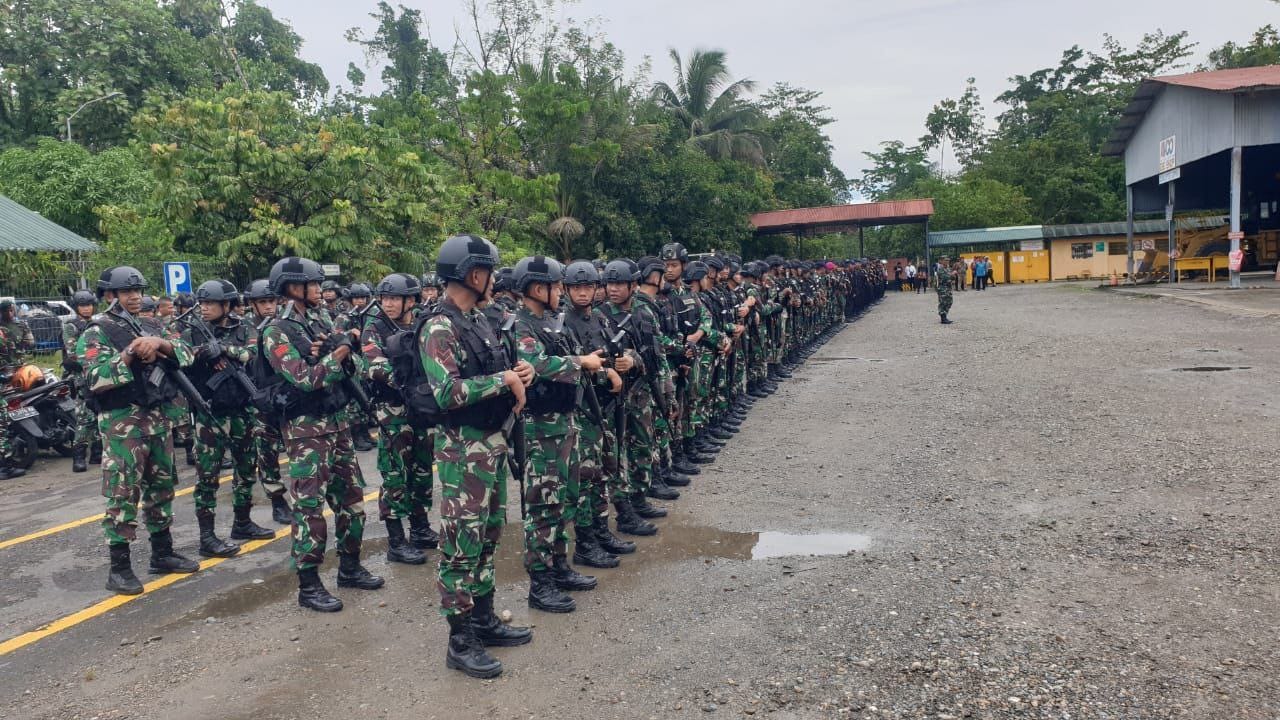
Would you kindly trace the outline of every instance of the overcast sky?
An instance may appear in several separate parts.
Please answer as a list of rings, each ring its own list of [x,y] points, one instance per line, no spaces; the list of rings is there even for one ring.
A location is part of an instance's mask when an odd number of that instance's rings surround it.
[[[1200,43],[1195,61],[1225,41],[1247,42],[1256,28],[1268,22],[1280,25],[1280,8],[1267,0],[860,0],[582,0],[567,12],[579,19],[601,18],[606,35],[625,53],[630,67],[647,55],[653,59],[653,79],[670,79],[669,47],[686,54],[696,46],[725,49],[733,76],[755,79],[763,90],[778,80],[821,91],[837,122],[829,127],[837,164],[852,178],[866,165],[862,153],[889,139],[916,140],[923,132],[923,119],[937,100],[961,94],[966,77],[975,77],[990,119],[1001,110],[992,100],[1007,87],[1006,78],[1056,64],[1063,50],[1074,45],[1098,50],[1106,32],[1132,47],[1146,32],[1188,30],[1192,40]],[[360,52],[342,37],[351,26],[369,27],[374,0],[260,0],[304,37],[303,57],[322,65],[332,85],[344,84],[348,61],[364,62]],[[461,0],[404,0],[400,4],[421,9],[435,44],[451,47],[456,25],[464,25]],[[368,72],[372,85],[378,72]]]

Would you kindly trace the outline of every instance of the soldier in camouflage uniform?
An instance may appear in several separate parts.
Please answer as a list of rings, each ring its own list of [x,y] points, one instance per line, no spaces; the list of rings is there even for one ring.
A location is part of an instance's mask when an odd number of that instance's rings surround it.
[[[364,283],[353,283],[343,290],[344,306],[335,316],[334,325],[337,330],[345,331],[358,322],[363,324],[365,317],[356,315],[372,301],[372,290]],[[371,417],[353,400],[348,408],[354,449],[358,452],[365,452],[376,448],[370,436],[370,430],[375,424],[375,420]],[[362,359],[357,359],[362,378],[367,369]]]
[[[522,305],[516,311],[512,336],[517,357],[533,366],[536,378],[530,389],[524,427],[526,455],[524,499],[525,511],[525,568],[531,579],[528,603],[531,608],[558,613],[572,612],[577,605],[561,590],[592,590],[596,585],[595,578],[577,573],[568,562],[564,506],[566,498],[578,496],[577,488],[569,487],[576,474],[571,472],[571,462],[578,432],[574,416],[581,388],[582,372],[595,373],[604,367],[600,355],[579,355],[571,334],[565,332],[556,312],[560,304],[563,269],[556,260],[535,255],[521,259],[513,269],[512,278],[516,291],[522,295]]]
[[[446,288],[437,312],[424,323],[417,338],[424,385],[443,416],[436,437],[435,455],[442,489],[440,561],[438,583],[441,599],[440,611],[450,626],[446,665],[478,679],[498,676],[503,666],[485,651],[484,645],[521,645],[533,639],[530,630],[503,625],[494,614],[494,556],[505,525],[508,471],[508,431],[525,405],[525,389],[533,380],[534,368],[526,362],[509,363],[496,334],[477,306],[489,291],[492,272],[499,262],[497,248],[481,237],[464,235],[448,238],[438,250],[436,271]]]
[[[375,419],[379,429],[377,465],[383,480],[379,501],[379,515],[386,525],[389,543],[387,561],[416,565],[426,563],[425,546],[437,547],[438,539],[431,530],[427,514],[432,502],[434,431],[425,423],[415,424],[405,404],[396,376],[393,358],[407,351],[398,343],[402,337],[408,337],[415,327],[417,304],[421,290],[419,282],[411,275],[396,273],[385,277],[377,285],[378,307],[368,314],[362,336],[364,343],[363,353],[367,363],[364,371],[370,397],[375,405]],[[431,534],[415,543],[405,537],[404,519],[409,520],[415,532],[424,530]]]
[[[592,567],[610,568],[620,565],[617,555],[635,552],[636,544],[619,540],[608,530],[609,502],[616,497],[625,498],[625,485],[619,482],[613,403],[622,401],[619,396],[623,386],[620,373],[631,370],[632,358],[624,355],[611,358],[603,373],[593,374],[592,387],[585,388],[576,412],[579,429],[578,442],[571,462],[572,470],[577,473],[578,503],[566,502],[565,513],[576,521],[574,562]],[[564,282],[570,302],[566,315],[566,326],[570,328],[583,351],[591,353],[607,350],[610,342],[607,323],[601,311],[593,305],[596,290],[600,283],[599,273],[590,261],[575,261],[566,268]],[[592,403],[587,393],[594,393],[597,402]]]
[[[292,511],[286,498],[287,490],[281,478],[279,459],[284,452],[284,446],[279,425],[260,409],[256,407],[252,408],[255,463],[261,483],[272,505],[272,519],[279,525],[292,525]],[[250,306],[254,331],[254,358],[250,367],[255,383],[263,380],[271,371],[257,350],[262,331],[275,316],[278,308],[277,299],[267,279],[258,279],[251,282],[243,296]]]
[[[174,441],[174,446],[184,448],[186,465],[195,466],[193,431],[192,420],[186,396],[179,395],[172,408]],[[196,301],[193,293],[187,292],[179,292],[174,299],[175,313],[174,318],[195,307]],[[173,317],[164,326],[166,330],[180,334],[180,330],[172,326]]]
[[[672,365],[671,358],[680,358],[686,346],[676,333],[676,320],[669,303],[661,291],[665,266],[657,257],[643,257],[637,263],[640,273],[640,279],[632,302],[647,309],[657,321],[655,337],[658,354],[656,359],[657,373],[655,400],[660,400],[654,423],[660,466],[659,471],[668,486],[682,487],[690,485],[690,474],[698,474],[697,466],[689,466],[684,458],[678,428],[680,408],[676,392],[676,369]]]
[[[96,317],[77,342],[76,357],[84,369],[90,405],[97,414],[98,428],[104,441],[103,492],[108,501],[103,526],[112,559],[106,589],[122,594],[140,594],[143,589],[130,564],[129,543],[135,538],[138,503],[141,499],[152,550],[150,564],[151,573],[191,573],[199,569],[196,563],[174,552],[170,530],[175,480],[169,414],[165,411],[177,393],[159,364],[190,365],[193,356],[189,347],[177,334],[148,334],[132,314],[140,308],[146,281],[138,270],[125,266],[103,271],[98,283],[98,296],[112,302],[106,313]]]
[[[197,480],[194,493],[195,509],[200,535],[199,553],[205,557],[230,557],[239,552],[239,546],[222,540],[215,533],[216,494],[224,455],[229,455],[233,463],[232,488],[234,521],[230,530],[232,540],[272,539],[274,531],[258,526],[251,518],[253,484],[255,480],[252,396],[235,379],[234,374],[256,356],[256,334],[251,326],[230,313],[239,299],[235,286],[227,280],[210,280],[200,285],[196,292],[199,316],[187,315],[182,322],[184,340],[194,348],[196,357],[189,374],[212,412],[196,411],[195,416],[195,435],[197,442]]]
[[[277,375],[274,404],[281,409],[282,431],[288,457],[293,526],[292,563],[299,576],[299,605],[318,611],[333,612],[343,609],[341,601],[329,593],[319,578],[318,567],[322,565],[328,533],[322,507],[327,503],[335,515],[336,543],[339,557],[338,586],[372,590],[384,586],[383,578],[371,574],[359,563],[365,516],[362,505],[364,481],[353,450],[346,411],[348,399],[341,385],[353,370],[347,363],[359,341],[357,331],[336,332],[320,305],[320,283],[324,274],[316,262],[291,256],[276,262],[269,275],[273,291],[281,298],[282,308],[263,331],[260,351]]]
[[[949,258],[945,256],[939,258],[934,272],[935,288],[938,299],[938,312],[941,324],[951,324],[948,315],[953,303],[953,296],[952,292],[953,276],[947,262]]]
[[[13,300],[7,299],[0,302],[0,327],[6,334],[9,339],[0,355],[0,369],[12,369],[22,364],[35,347],[34,335],[26,322],[17,318],[15,305]]]
[[[26,474],[25,469],[15,467],[13,463],[13,453],[10,430],[11,420],[5,404],[0,402],[0,479],[19,477]],[[12,352],[8,347],[15,341],[6,330],[0,327],[0,355]]]
[[[83,289],[73,294],[71,303],[76,314],[62,326],[64,377],[72,381],[76,398],[76,429],[72,450],[72,470],[77,473],[86,472],[91,448],[95,450],[94,455],[100,460],[101,447],[94,414],[86,405],[87,394],[83,369],[76,356],[76,345],[82,333],[88,326],[96,311],[96,299],[93,293]]]

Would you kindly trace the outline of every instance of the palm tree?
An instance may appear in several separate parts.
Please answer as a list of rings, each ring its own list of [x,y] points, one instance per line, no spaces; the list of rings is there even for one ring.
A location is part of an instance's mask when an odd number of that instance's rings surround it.
[[[686,66],[677,50],[671,48],[670,55],[674,66],[676,85],[674,89],[665,82],[656,82],[651,91],[651,98],[660,106],[669,111],[688,132],[690,142],[717,159],[732,158],[763,166],[765,136],[756,130],[764,117],[759,109],[741,97],[755,88],[754,80],[742,79],[730,82],[725,52],[720,50],[694,50]]]

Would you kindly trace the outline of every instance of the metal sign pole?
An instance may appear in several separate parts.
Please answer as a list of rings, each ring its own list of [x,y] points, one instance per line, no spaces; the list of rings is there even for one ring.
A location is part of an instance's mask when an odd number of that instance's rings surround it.
[[[1235,258],[1240,251],[1240,243],[1242,238],[1241,225],[1241,204],[1242,150],[1241,146],[1234,146],[1231,152],[1230,201],[1230,240],[1231,258]],[[1234,267],[1230,269],[1230,279],[1229,286],[1232,290],[1241,288],[1239,266],[1233,263]]]

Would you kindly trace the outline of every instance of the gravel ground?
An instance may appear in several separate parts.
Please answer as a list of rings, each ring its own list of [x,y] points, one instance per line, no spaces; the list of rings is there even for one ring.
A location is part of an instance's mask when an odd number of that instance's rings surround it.
[[[893,295],[822,348],[783,390],[758,405],[736,440],[673,507],[661,533],[616,570],[599,571],[601,589],[577,595],[580,611],[563,617],[529,612],[511,534],[500,561],[498,606],[536,625],[534,645],[496,651],[508,670],[497,680],[477,683],[443,668],[445,633],[429,568],[386,567],[372,539],[369,564],[390,577],[386,590],[374,593],[342,592],[347,610],[325,617],[297,609],[283,562],[229,563],[214,572],[235,574],[229,589],[185,603],[149,597],[88,625],[78,646],[6,658],[0,715],[17,718],[159,718],[520,717],[663,718],[719,715],[782,718],[1272,718],[1277,716],[1277,503],[1271,488],[1278,344],[1272,321],[1070,286],[1040,286],[957,293],[952,326],[938,326],[931,297]],[[764,533],[852,533],[847,554],[750,559],[764,544],[804,543]],[[1198,366],[1246,368],[1219,372],[1176,372]]]

